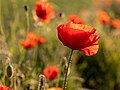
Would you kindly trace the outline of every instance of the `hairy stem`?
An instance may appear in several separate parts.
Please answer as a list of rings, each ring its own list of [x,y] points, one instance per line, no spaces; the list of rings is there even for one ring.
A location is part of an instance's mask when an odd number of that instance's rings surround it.
[[[73,52],[73,50],[72,50],[68,59],[68,64],[66,68],[65,69],[65,75],[63,87],[63,90],[66,90],[67,81],[68,75],[68,71],[70,67],[72,59],[71,61],[71,59]]]

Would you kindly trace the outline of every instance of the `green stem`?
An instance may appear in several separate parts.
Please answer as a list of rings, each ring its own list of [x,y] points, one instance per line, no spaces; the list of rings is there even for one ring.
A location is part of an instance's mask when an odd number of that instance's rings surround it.
[[[5,36],[2,25],[2,0],[0,0],[0,14],[1,12],[0,17],[0,30],[1,34],[5,37]]]
[[[16,78],[17,77],[13,76],[13,90],[16,90]]]
[[[23,47],[19,49],[21,49],[20,55],[20,59],[18,63],[18,67],[20,68],[24,60],[26,60],[27,54],[27,52]]]
[[[6,85],[6,70],[7,66],[6,68],[6,63],[5,61],[4,68],[4,74],[2,80],[3,78],[3,85]]]
[[[29,29],[30,25],[29,14],[29,12],[27,11],[26,11],[25,15],[26,13],[27,24],[27,28],[26,35],[28,33],[30,28]]]
[[[16,87],[16,69],[17,68],[13,67],[13,78],[12,76],[13,82],[13,90],[17,90]]]
[[[16,23],[15,25],[12,21],[11,24],[11,46],[10,51],[12,54],[13,55],[14,55],[15,45],[15,31]]]
[[[60,74],[58,74],[57,82],[56,83],[56,87],[58,87],[59,86]],[[61,72],[62,64],[62,59],[60,62],[60,70]]]
[[[72,59],[71,61],[71,59],[73,52],[73,50],[72,50],[68,59],[68,64],[66,68],[65,69],[65,75],[63,87],[63,90],[66,90],[67,81],[68,75],[68,71],[70,67]]]
[[[39,66],[40,68],[39,63],[38,59],[39,60],[38,54],[39,56],[39,51],[38,44],[34,49],[34,55],[33,53],[34,56],[33,57],[34,61],[33,59],[34,68],[34,72],[32,73],[37,73],[38,71]]]

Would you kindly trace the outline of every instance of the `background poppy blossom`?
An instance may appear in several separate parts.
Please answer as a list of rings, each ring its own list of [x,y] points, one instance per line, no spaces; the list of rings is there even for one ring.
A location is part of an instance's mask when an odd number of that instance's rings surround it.
[[[30,41],[26,40],[20,40],[20,44],[26,49],[32,48],[32,45]]]
[[[35,47],[37,44],[41,44],[45,42],[45,38],[38,36],[33,32],[28,32],[27,37],[27,39],[25,40],[21,40],[20,43],[23,47],[27,49]]]
[[[69,22],[66,24],[62,24],[57,27],[58,35],[59,40],[66,46],[74,50],[79,50],[83,52],[85,54],[89,56],[91,56],[97,53],[99,47],[98,44],[98,40],[100,36],[96,34],[95,35],[96,29],[86,25],[80,24],[76,24],[73,22]]]
[[[108,14],[107,13],[107,12],[101,10],[101,11],[98,12],[98,17],[101,23],[102,22],[104,24],[109,24],[111,19],[110,18]]]
[[[52,80],[56,78],[59,72],[59,69],[55,66],[48,66],[50,67],[46,67],[44,70],[44,74],[47,79],[51,81]]]
[[[28,32],[27,37],[27,39],[35,41],[37,41],[37,35],[33,32]]]
[[[78,18],[80,17],[74,14],[70,14],[68,17],[68,21],[69,20],[77,24],[83,24],[85,22],[80,18]]]
[[[51,87],[53,88],[49,88],[46,90],[64,90],[62,88],[56,87]]]
[[[38,44],[41,44],[45,42],[45,38],[38,36],[37,39]]]
[[[0,90],[11,90],[9,87],[2,85],[0,85]]]
[[[31,43],[31,46],[34,47],[37,45],[37,35],[33,32],[28,32],[27,36],[27,40]]]
[[[114,19],[116,20],[112,20],[111,25],[111,26],[115,28],[120,29],[120,19]]]
[[[54,10],[50,3],[48,2],[46,2],[38,1],[35,6],[36,8],[35,7],[36,14],[39,19],[44,22],[49,23],[51,19],[54,15]]]

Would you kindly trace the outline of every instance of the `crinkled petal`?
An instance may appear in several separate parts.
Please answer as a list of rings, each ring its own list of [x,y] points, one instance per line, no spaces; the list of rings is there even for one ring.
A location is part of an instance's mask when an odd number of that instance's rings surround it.
[[[76,30],[82,30],[82,31],[95,33],[96,31],[96,29],[91,27],[91,26],[86,25],[82,24],[76,24],[72,22],[68,22],[66,25],[67,27],[72,28]]]
[[[96,54],[99,48],[98,41],[97,41],[90,46],[84,48],[79,51],[82,51],[85,55],[89,56],[92,56]]]

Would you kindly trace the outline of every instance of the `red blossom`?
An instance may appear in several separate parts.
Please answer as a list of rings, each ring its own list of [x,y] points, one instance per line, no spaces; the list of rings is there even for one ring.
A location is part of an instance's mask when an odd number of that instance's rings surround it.
[[[102,22],[104,24],[109,24],[111,19],[110,18],[108,14],[106,13],[108,12],[103,11],[99,11],[98,16],[98,17],[101,23]]]
[[[39,1],[37,2],[35,7],[37,7],[35,9],[37,17],[42,21],[48,23],[49,23],[51,19],[54,15],[54,10],[50,3],[48,2],[43,2]]]
[[[111,25],[111,26],[115,28],[120,29],[120,19],[114,19],[116,20],[112,20]]]
[[[38,36],[33,32],[28,32],[27,37],[27,39],[25,40],[20,40],[20,44],[26,49],[29,49],[35,47],[35,46],[38,44],[36,43],[41,44],[45,42],[45,38]]]
[[[86,25],[82,24],[77,24],[73,22],[69,22],[66,24],[62,24],[57,27],[58,35],[59,40],[66,46],[74,50],[79,50],[83,52],[85,54],[89,56],[95,55],[97,52],[99,47],[98,42],[98,38],[99,40],[100,36],[96,34],[95,35],[96,29]]]
[[[37,36],[37,40],[38,44],[41,44],[45,42],[45,38],[39,36],[38,38]]]
[[[33,41],[37,41],[37,35],[33,32],[28,32],[27,37],[27,39],[31,41],[32,40]]]
[[[68,19],[73,22],[77,24],[83,24],[84,22],[82,19],[77,16],[77,15],[72,14],[68,16]]]
[[[54,80],[57,76],[59,72],[59,69],[55,66],[48,66],[50,67],[46,67],[44,70],[44,74],[47,79],[51,81],[52,80]]]
[[[120,0],[115,0],[116,4],[120,5]]]
[[[46,90],[64,90],[62,88],[56,87],[51,87],[53,88],[49,88]]]
[[[9,87],[2,85],[0,85],[0,90],[11,90]]]
[[[25,40],[20,40],[20,44],[26,49],[28,49],[32,47],[31,43],[29,42],[31,41]]]

